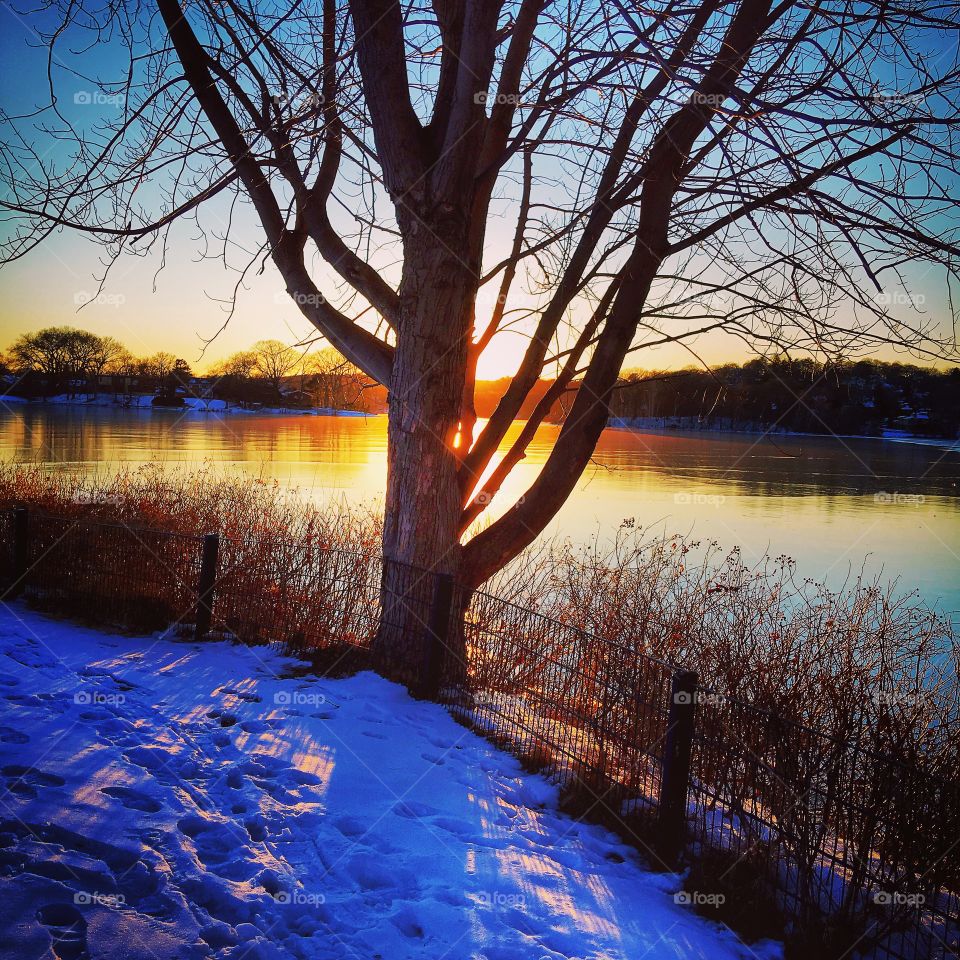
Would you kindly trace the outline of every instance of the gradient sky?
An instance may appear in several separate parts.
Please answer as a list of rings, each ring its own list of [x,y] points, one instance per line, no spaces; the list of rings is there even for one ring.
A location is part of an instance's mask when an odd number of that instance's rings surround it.
[[[19,334],[45,326],[67,324],[114,336],[139,356],[163,350],[179,355],[199,369],[264,337],[294,342],[318,336],[285,293],[284,286],[271,262],[260,275],[252,274],[238,297],[236,312],[225,329],[217,334],[226,318],[225,302],[231,297],[238,275],[218,261],[201,259],[202,246],[193,223],[180,223],[173,228],[163,270],[157,275],[160,262],[159,252],[140,258],[124,257],[114,265],[100,301],[81,308],[77,305],[95,294],[103,268],[103,250],[92,239],[72,232],[60,232],[24,258],[0,270],[0,350]],[[35,106],[46,94],[46,53],[25,23],[4,4],[0,8],[0,59],[5,65],[5,83],[0,88],[0,107],[12,114]],[[500,334],[481,361],[480,377],[493,378],[513,372],[525,343],[520,334]],[[745,347],[740,341],[720,333],[696,341],[696,353],[709,363],[746,359]],[[628,366],[663,368],[684,366],[696,361],[684,347],[674,344],[633,354]],[[926,298],[925,311],[934,318],[948,317],[944,286],[933,277],[915,276],[911,291]],[[513,218],[492,219],[487,240],[491,263],[510,240]],[[109,104],[67,105],[65,109],[83,120],[117,109]],[[245,211],[237,236],[250,238],[252,248],[261,235],[250,211]],[[225,223],[227,210],[207,207],[207,224]],[[97,52],[99,73],[110,72],[110,51],[100,48]],[[315,270],[321,290],[330,271],[321,263]],[[481,291],[478,314],[482,319],[485,303],[495,292]],[[76,91],[89,88],[91,84],[75,80]],[[879,355],[892,360],[897,356],[889,350]],[[205,348],[204,341],[216,335],[215,341]],[[65,83],[60,96],[71,91]]]

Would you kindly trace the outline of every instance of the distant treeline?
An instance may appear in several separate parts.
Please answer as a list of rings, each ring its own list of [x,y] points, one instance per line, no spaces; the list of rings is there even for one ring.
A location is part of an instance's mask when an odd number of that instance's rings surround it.
[[[956,437],[960,428],[960,368],[941,370],[907,364],[866,360],[825,366],[812,360],[755,359],[743,364],[728,364],[709,371],[694,369],[672,372],[637,371],[626,374],[613,396],[611,416],[618,418],[689,418],[708,428],[734,428],[738,425],[759,425],[798,432],[875,435],[893,429],[925,436]]]
[[[769,428],[795,432],[879,435],[885,430],[899,430],[923,436],[956,438],[960,429],[960,368],[941,370],[909,364],[871,360],[825,365],[809,359],[755,359],[743,364],[729,364],[709,370],[634,371],[624,374],[611,399],[611,417],[626,420],[665,420],[676,426],[701,426],[708,429]],[[127,395],[151,393],[171,401],[189,396],[255,406],[324,407],[381,413],[387,410],[387,392],[331,348],[311,351],[276,340],[262,340],[197,374],[186,361],[164,351],[138,358],[116,339],[69,327],[49,327],[18,337],[0,357],[0,393],[36,398],[93,391]],[[477,417],[489,417],[508,388],[510,377],[476,383],[475,406]],[[553,381],[537,380],[524,401],[517,418],[528,418]],[[548,420],[560,423],[576,395],[576,382],[551,409]]]
[[[330,348],[314,352],[276,340],[262,340],[210,366],[205,372],[197,374],[186,361],[164,351],[138,358],[118,340],[73,327],[49,327],[18,336],[5,352],[0,352],[0,393],[33,398],[101,392],[112,394],[157,394],[172,399],[191,396],[249,405],[281,404],[291,408],[324,407],[381,413],[387,410],[387,391]],[[491,381],[479,381],[476,386],[476,412],[479,417],[489,417],[509,385],[509,377]],[[533,386],[520,411],[520,419],[527,417],[551,384],[543,379]],[[562,417],[562,408],[557,404],[551,414],[556,418]]]
[[[262,340],[210,367],[204,374],[198,376],[187,361],[163,351],[139,358],[116,339],[67,326],[49,327],[19,336],[0,357],[0,393],[34,399],[61,396],[86,396],[93,393],[117,396],[155,395],[158,401],[174,405],[191,397],[257,406],[276,405],[293,408],[326,407],[367,411],[377,408],[368,395],[369,380],[332,348],[313,352],[275,340]]]

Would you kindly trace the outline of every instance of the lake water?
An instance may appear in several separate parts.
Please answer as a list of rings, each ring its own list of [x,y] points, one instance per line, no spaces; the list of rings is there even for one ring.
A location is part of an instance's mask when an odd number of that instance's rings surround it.
[[[680,433],[655,434],[609,429],[603,435],[592,466],[548,532],[583,541],[595,535],[611,538],[625,518],[634,518],[636,525],[717,540],[725,549],[738,545],[749,563],[766,553],[794,557],[800,574],[836,584],[863,565],[920,592],[924,599],[960,620],[960,453],[929,446],[879,440]],[[0,409],[0,456],[5,460],[31,460],[88,470],[159,462],[173,467],[209,461],[228,469],[273,476],[317,500],[338,497],[361,503],[382,499],[386,454],[386,418],[367,418],[234,414],[229,416],[24,404]],[[493,506],[506,510],[543,464],[558,427],[545,426]]]

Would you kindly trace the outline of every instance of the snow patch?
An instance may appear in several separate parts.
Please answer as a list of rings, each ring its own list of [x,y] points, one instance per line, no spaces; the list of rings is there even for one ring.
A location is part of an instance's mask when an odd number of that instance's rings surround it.
[[[457,723],[440,706],[412,700],[403,689],[369,672],[338,680],[289,675],[296,662],[264,650],[215,641],[202,645],[157,637],[114,637],[41,617],[19,606],[0,609],[0,869],[6,890],[0,901],[0,942],[16,956],[97,957],[103,960],[219,958],[467,958],[750,958],[779,956],[778,944],[742,946],[730,932],[673,903],[679,877],[647,872],[635,852],[601,827],[576,822],[558,812],[556,788]],[[323,709],[284,707],[306,691]]]

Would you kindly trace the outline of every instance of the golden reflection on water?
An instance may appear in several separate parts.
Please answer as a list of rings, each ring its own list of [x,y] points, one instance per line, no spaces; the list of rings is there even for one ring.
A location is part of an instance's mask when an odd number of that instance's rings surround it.
[[[610,429],[603,434],[592,465],[547,533],[582,541],[598,534],[609,539],[627,517],[640,526],[717,540],[724,548],[741,547],[746,562],[754,562],[766,551],[795,557],[802,575],[838,582],[867,558],[871,568],[898,577],[932,601],[942,597],[944,610],[960,610],[960,454],[929,447],[873,440],[797,437],[771,439],[745,435],[701,434],[648,434]],[[386,464],[386,418],[183,414],[172,411],[83,409],[76,406],[22,405],[0,413],[0,454],[6,460],[37,460],[70,468],[97,471],[153,462],[181,468],[207,462],[229,469],[276,478],[318,501],[338,497],[354,502],[382,501]],[[548,455],[558,427],[542,426],[529,450],[494,501],[492,517],[508,509],[533,480]],[[508,445],[520,428],[517,424],[505,440]]]

